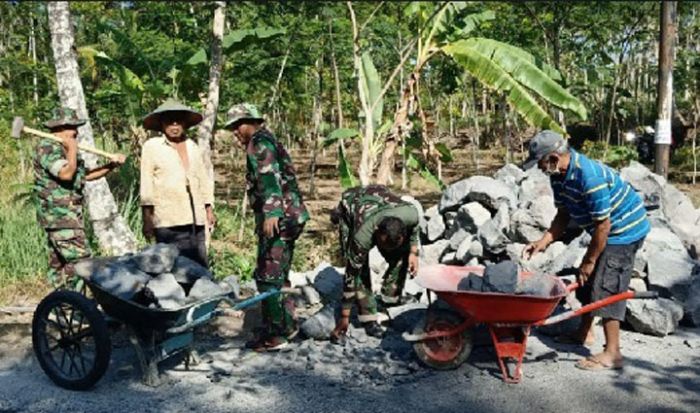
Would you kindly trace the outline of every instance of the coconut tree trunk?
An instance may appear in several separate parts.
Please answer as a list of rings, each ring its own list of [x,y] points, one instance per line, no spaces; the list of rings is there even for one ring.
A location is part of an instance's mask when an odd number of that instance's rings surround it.
[[[198,137],[199,143],[204,155],[205,168],[212,184],[214,180],[214,175],[212,159],[213,134],[220,97],[219,88],[222,72],[223,59],[222,56],[222,43],[225,24],[225,11],[226,3],[222,1],[217,1],[213,19],[210,68],[208,93],[203,120],[199,125],[198,130]]]
[[[74,53],[74,36],[68,2],[61,2],[57,1],[48,3],[49,26],[56,71],[56,78],[61,105],[74,109],[81,118],[89,119],[75,54]],[[119,213],[114,199],[106,180],[104,178],[87,183],[85,188],[89,218],[102,250],[109,254],[120,255],[135,251],[136,241],[133,233]],[[79,139],[81,143],[94,146],[94,140],[91,124],[89,120],[85,125],[79,128]],[[81,154],[88,168],[96,167],[97,163],[97,156],[90,154]]]

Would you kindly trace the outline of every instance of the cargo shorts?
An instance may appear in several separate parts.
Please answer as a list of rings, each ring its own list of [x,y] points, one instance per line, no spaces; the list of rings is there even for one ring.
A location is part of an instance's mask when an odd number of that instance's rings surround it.
[[[631,276],[633,272],[635,257],[637,251],[643,243],[643,239],[630,244],[620,245],[607,245],[599,257],[594,270],[594,277],[583,286],[576,290],[576,298],[584,305],[627,291],[629,287]],[[607,319],[612,319],[624,321],[626,309],[626,301],[620,301],[594,311],[592,315]]]

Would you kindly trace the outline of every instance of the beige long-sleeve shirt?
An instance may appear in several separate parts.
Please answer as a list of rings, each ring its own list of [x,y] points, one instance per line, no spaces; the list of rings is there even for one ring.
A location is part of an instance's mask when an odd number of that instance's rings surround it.
[[[213,205],[214,199],[214,192],[213,183],[208,177],[204,162],[203,153],[195,142],[190,139],[186,140],[189,168],[186,170],[174,145],[163,136],[147,140],[142,148],[140,171],[141,171],[140,192],[141,206],[154,206],[154,226],[158,228],[192,224],[193,216],[187,189],[189,183],[194,205],[195,224],[204,226],[206,218],[205,204]]]

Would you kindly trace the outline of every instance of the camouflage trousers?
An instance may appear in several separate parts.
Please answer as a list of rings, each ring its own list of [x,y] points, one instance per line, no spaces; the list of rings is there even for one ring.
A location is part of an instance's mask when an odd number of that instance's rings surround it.
[[[276,236],[269,238],[262,233],[262,221],[261,219],[256,228],[258,235],[258,246],[257,265],[254,276],[259,292],[264,292],[274,288],[279,289],[283,287],[287,281],[294,252],[295,243],[302,232],[304,225],[284,225],[283,221],[280,221],[280,231]],[[262,301],[262,310],[263,326],[267,335],[276,336],[288,336],[297,331],[297,320],[293,298],[279,294]]]
[[[354,303],[358,305],[358,321],[363,322],[377,321],[377,302],[372,290],[369,262],[368,256],[358,273],[346,272],[344,280],[343,300],[342,304],[344,309],[351,309]],[[389,266],[383,276],[381,290],[381,298],[384,303],[398,303],[405,284],[408,266],[409,249],[388,253],[379,250]]]
[[[77,261],[91,256],[84,230],[68,228],[69,229],[46,229],[49,247],[49,266],[48,279],[54,288],[71,287],[75,285],[78,281],[75,274],[74,265]]]

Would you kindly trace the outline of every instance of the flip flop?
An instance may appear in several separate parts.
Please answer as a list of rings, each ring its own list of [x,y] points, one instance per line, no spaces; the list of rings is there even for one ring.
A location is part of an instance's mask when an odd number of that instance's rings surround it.
[[[581,360],[575,364],[575,367],[583,370],[592,371],[613,370],[617,370],[622,369],[623,365],[622,359],[610,364],[605,363],[601,361],[601,360],[594,356],[591,356]]]

